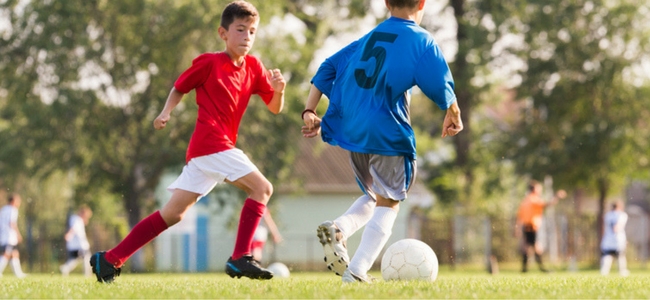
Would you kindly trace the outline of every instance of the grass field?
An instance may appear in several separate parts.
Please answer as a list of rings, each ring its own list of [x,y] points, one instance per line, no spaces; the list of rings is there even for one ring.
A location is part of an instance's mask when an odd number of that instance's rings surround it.
[[[382,281],[372,284],[342,284],[340,278],[330,273],[293,273],[290,278],[265,281],[257,281],[246,279],[232,279],[223,273],[181,274],[124,274],[112,284],[99,284],[92,279],[79,276],[62,277],[58,274],[48,275],[36,274],[20,280],[7,273],[0,280],[0,298],[18,298],[22,299],[47,298],[66,299],[89,298],[120,298],[124,299],[141,298],[190,298],[194,299],[217,298],[249,298],[253,299],[284,298],[312,298],[361,299],[376,298],[393,299],[416,298],[450,298],[454,299],[481,298],[506,298],[510,299],[533,298],[577,298],[584,299],[605,298],[650,299],[650,272],[635,271],[631,276],[624,278],[615,274],[605,277],[593,271],[576,273],[557,272],[548,274],[534,273],[524,275],[517,273],[503,273],[493,276],[481,273],[456,271],[441,273],[436,282],[386,282]]]

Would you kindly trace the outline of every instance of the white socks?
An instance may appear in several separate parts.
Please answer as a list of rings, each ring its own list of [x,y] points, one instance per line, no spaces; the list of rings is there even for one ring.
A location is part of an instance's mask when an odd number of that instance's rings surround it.
[[[601,267],[600,272],[602,275],[606,275],[609,274],[613,260],[613,256],[611,255],[604,255],[601,259]]]
[[[79,261],[79,259],[68,259],[65,264],[60,266],[60,270],[62,274],[62,275],[66,276],[78,265]]]
[[[348,268],[350,272],[358,276],[365,276],[380,253],[392,233],[392,228],[398,212],[388,207],[376,207],[371,218],[363,232],[359,247],[352,258]]]
[[[603,275],[608,275],[610,272],[611,267],[613,263],[613,259],[614,259],[613,255],[606,255],[601,258],[601,266],[600,273]],[[629,271],[627,268],[627,262],[626,258],[624,254],[619,254],[618,257],[618,264],[620,275],[624,276],[628,276],[629,275]]]
[[[8,263],[8,259],[4,256],[0,256],[0,275],[1,277]]]
[[[19,278],[23,278],[26,276],[23,272],[21,268],[20,262],[19,258],[15,257],[14,256],[11,260],[11,265],[14,272],[15,276]]]
[[[352,235],[367,223],[373,215],[373,208],[375,208],[376,202],[368,196],[364,194],[355,201],[344,214],[334,220],[334,224],[340,229],[345,239],[346,239]]]
[[[622,276],[626,276],[629,275],[629,271],[627,268],[627,262],[625,254],[621,253],[620,253],[618,257],[618,261],[619,271]]]

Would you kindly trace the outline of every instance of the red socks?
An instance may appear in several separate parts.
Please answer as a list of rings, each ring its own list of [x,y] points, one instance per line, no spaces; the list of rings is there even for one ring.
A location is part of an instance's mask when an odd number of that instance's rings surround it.
[[[251,253],[251,245],[254,234],[266,209],[266,205],[263,204],[250,198],[247,198],[244,203],[241,213],[239,223],[235,246],[232,256],[233,261]]]
[[[159,211],[156,211],[135,225],[128,235],[114,248],[106,252],[105,256],[106,260],[117,268],[121,267],[137,250],[152,240],[162,232],[168,228],[168,226],[162,217]]]

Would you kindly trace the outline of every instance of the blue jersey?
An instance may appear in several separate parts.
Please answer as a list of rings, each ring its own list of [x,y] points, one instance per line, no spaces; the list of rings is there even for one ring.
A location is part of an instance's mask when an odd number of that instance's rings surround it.
[[[444,111],[456,101],[453,79],[447,63],[434,39],[428,32],[413,21],[391,17],[360,39],[352,43],[327,59],[320,67],[311,82],[329,98],[330,102],[321,124],[323,141],[354,152],[392,156],[405,156],[415,160],[415,139],[413,130],[410,124],[409,109],[411,88],[416,85]]]

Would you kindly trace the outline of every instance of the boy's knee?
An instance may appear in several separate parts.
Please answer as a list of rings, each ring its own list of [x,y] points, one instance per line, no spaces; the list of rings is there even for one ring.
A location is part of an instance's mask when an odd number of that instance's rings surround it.
[[[161,210],[161,216],[167,225],[168,227],[173,225],[179,222],[183,219],[185,213],[184,212],[180,213],[176,212],[162,212]]]
[[[255,187],[255,199],[259,201],[264,203],[268,202],[268,201],[273,193],[273,186],[268,180],[264,180],[259,186]]]

